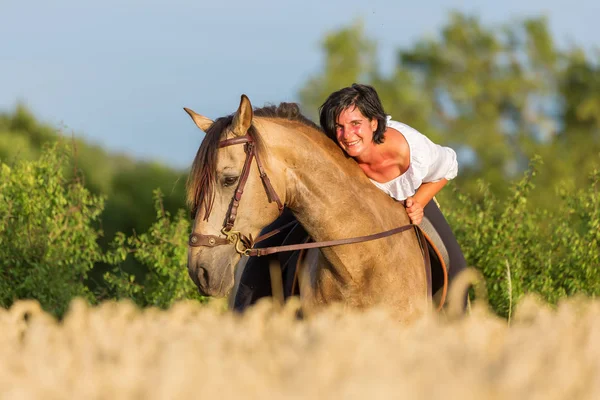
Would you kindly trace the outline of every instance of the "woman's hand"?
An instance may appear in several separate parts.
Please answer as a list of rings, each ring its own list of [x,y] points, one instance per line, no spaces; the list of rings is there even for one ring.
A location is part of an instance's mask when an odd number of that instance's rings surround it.
[[[408,215],[412,223],[417,225],[421,223],[424,215],[424,208],[445,185],[447,181],[445,178],[435,182],[423,182],[414,195],[407,197],[404,204]]]
[[[423,206],[415,199],[412,196],[405,199],[405,207],[408,215],[412,223],[417,225],[421,223],[424,215]]]

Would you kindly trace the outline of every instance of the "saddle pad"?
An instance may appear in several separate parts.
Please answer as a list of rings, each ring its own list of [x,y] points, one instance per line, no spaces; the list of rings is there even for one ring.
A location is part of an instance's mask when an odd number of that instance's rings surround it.
[[[449,257],[448,252],[441,238],[428,218],[425,216],[419,226],[432,241],[442,257],[447,269],[450,270],[451,267],[449,261]]]

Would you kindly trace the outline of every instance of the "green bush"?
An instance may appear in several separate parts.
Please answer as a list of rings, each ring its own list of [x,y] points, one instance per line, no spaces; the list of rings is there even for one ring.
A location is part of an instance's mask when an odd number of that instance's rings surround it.
[[[160,189],[154,192],[156,220],[145,234],[127,236],[119,232],[112,241],[109,251],[103,252],[98,242],[103,232],[97,228],[104,205],[104,199],[89,192],[78,180],[65,178],[66,171],[72,176],[80,176],[72,165],[73,150],[61,143],[45,146],[39,159],[35,161],[20,161],[11,166],[5,163],[0,164],[0,306],[9,307],[17,299],[37,299],[45,310],[59,317],[65,312],[74,297],[82,297],[91,303],[112,298],[130,298],[141,306],[167,307],[179,299],[202,299],[187,274],[186,259],[186,241],[190,228],[190,223],[182,209],[173,217],[164,209]],[[106,285],[101,286],[89,281],[88,276],[94,265],[102,262],[111,265],[113,270],[105,274]],[[144,274],[132,270],[127,260],[130,256],[144,267]]]
[[[68,181],[73,179],[73,174],[77,171],[78,179],[91,194],[101,196],[105,199],[103,210],[100,216],[102,234],[98,242],[102,251],[106,251],[117,232],[125,232],[128,236],[133,232],[146,232],[155,221],[152,195],[153,189],[160,188],[165,194],[163,200],[164,208],[174,214],[185,205],[185,171],[176,170],[157,162],[136,160],[127,155],[107,151],[97,144],[88,143],[75,134],[68,132],[68,127],[56,127],[38,120],[32,112],[22,105],[17,105],[13,112],[0,112],[0,161],[10,165],[19,160],[38,160],[44,145],[61,140],[73,147],[69,158],[70,163],[65,163],[64,179]],[[101,262],[95,262],[92,270],[87,273],[86,284],[98,300],[110,299],[116,296],[109,283],[105,282],[104,277],[107,271],[111,271],[114,266]],[[142,277],[149,271],[133,257],[128,257],[122,268],[138,276]]]
[[[156,189],[154,193],[156,216],[156,222],[149,228],[148,232],[128,237],[122,233],[118,233],[113,241],[111,251],[106,254],[106,262],[117,266],[110,272],[105,274],[105,279],[109,284],[116,294],[117,298],[128,298],[133,300],[140,306],[155,306],[168,309],[176,300],[191,299],[204,300],[189,277],[187,270],[187,238],[191,229],[188,214],[181,208],[173,218],[163,207],[161,190]],[[149,271],[142,277],[136,276],[130,271],[124,269],[123,264],[130,254]]]
[[[93,303],[94,297],[85,284],[87,273],[102,256],[97,240],[100,233],[94,226],[103,209],[104,199],[93,195],[76,180],[66,180],[64,172],[70,160],[67,146],[55,144],[46,148],[37,161],[19,161],[10,166],[4,163],[0,165],[0,305],[7,308],[17,299],[37,299],[46,310],[58,316],[65,311],[73,297],[80,296]]]
[[[490,303],[497,313],[510,318],[513,307],[525,293],[536,293],[553,305],[563,297],[578,294],[596,296],[600,294],[600,198],[598,192],[600,181],[600,175],[597,171],[592,174],[587,188],[568,192],[566,182],[556,198],[558,211],[551,212],[530,206],[529,197],[534,189],[533,181],[540,161],[535,159],[524,177],[511,188],[509,199],[501,201],[491,193],[486,185],[480,182],[481,201],[476,201],[455,191],[455,198],[449,202],[451,207],[444,207],[444,212],[458,239],[469,265],[481,269],[486,279]]]

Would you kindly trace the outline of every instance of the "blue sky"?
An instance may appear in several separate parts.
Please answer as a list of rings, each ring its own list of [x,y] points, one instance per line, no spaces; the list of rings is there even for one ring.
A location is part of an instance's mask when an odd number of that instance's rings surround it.
[[[382,67],[391,66],[396,48],[411,46],[419,38],[435,35],[447,20],[449,11],[456,10],[478,16],[488,25],[500,24],[528,16],[547,16],[555,39],[562,48],[573,43],[588,49],[598,48],[600,1],[512,0],[497,2],[470,0],[426,0],[407,2],[388,0],[303,0],[299,1],[185,0],[104,0],[100,2],[69,0],[0,0],[0,111],[11,111],[19,101],[28,106],[38,118],[59,128],[65,133],[79,135],[112,151],[124,152],[141,159],[153,159],[184,169],[190,164],[203,136],[181,108],[186,107],[213,118],[234,112],[242,93],[247,94],[255,106],[297,100],[298,91],[310,76],[321,69],[320,41],[329,33],[362,18],[367,35],[377,42]]]

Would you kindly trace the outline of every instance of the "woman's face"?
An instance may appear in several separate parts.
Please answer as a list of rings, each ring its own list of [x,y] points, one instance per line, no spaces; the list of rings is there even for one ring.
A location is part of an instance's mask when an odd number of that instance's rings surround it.
[[[373,145],[373,134],[377,127],[377,119],[370,120],[362,114],[358,107],[353,106],[343,110],[340,114],[336,122],[336,137],[339,145],[350,157],[358,157]]]

